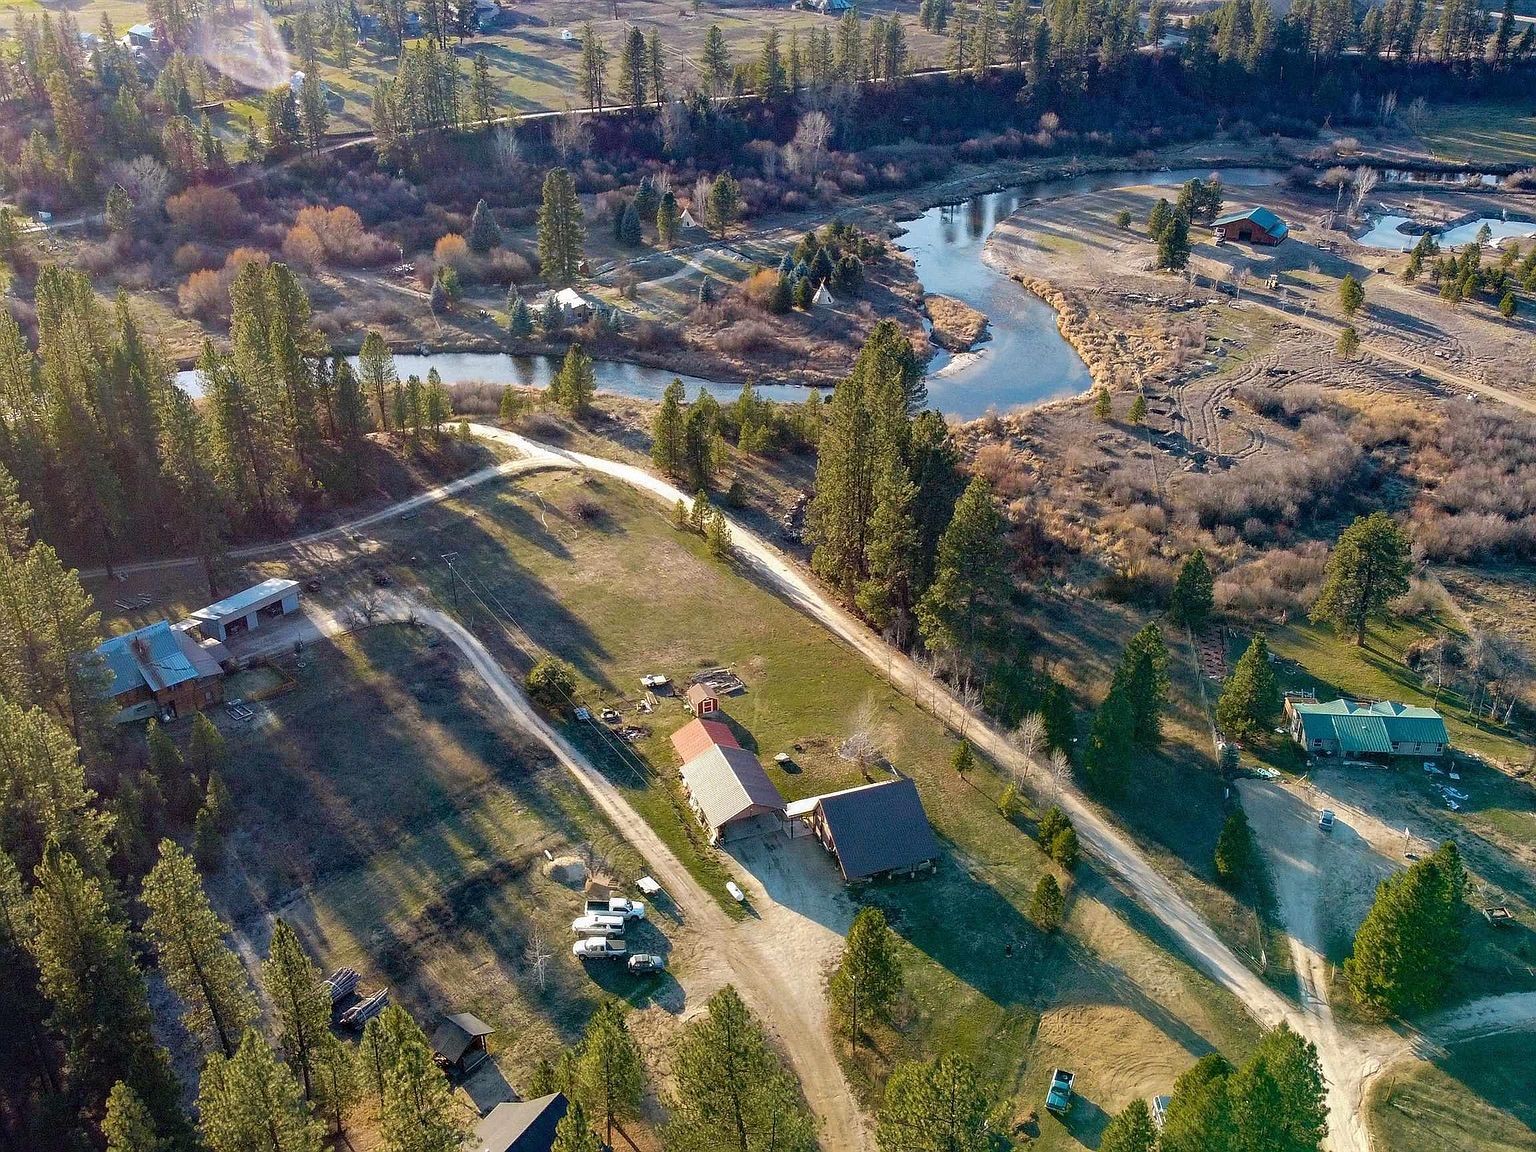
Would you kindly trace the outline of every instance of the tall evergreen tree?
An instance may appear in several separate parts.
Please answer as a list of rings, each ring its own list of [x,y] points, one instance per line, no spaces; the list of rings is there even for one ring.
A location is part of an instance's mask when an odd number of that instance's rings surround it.
[[[918,624],[925,646],[936,655],[969,663],[979,659],[995,631],[1008,594],[1002,519],[996,508],[990,485],[983,476],[975,476],[956,506],[954,516],[940,540],[934,579],[917,608]]]
[[[158,1135],[153,1117],[138,1095],[126,1084],[119,1080],[108,1095],[105,1115],[102,1122],[102,1134],[106,1141],[106,1152],[166,1152],[167,1144]]]
[[[888,1012],[901,990],[901,972],[892,936],[883,912],[876,907],[864,907],[857,913],[849,931],[840,963],[829,984],[829,994],[838,1014],[848,1023],[850,1044],[857,1050],[862,1019],[877,1018]]]
[[[672,1119],[666,1130],[666,1146],[674,1152],[714,1152],[725,1147],[738,1152],[809,1152],[816,1144],[813,1123],[806,1112],[794,1079],[784,1068],[762,1028],[733,987],[729,985],[710,998],[706,1013],[685,1026],[676,1044],[673,1067],[675,1091],[670,1110]]]
[[[607,1129],[606,1143],[612,1146],[614,1127],[622,1128],[622,1122],[639,1115],[645,1088],[645,1071],[639,1048],[628,1029],[622,1006],[615,1000],[602,1004],[589,1022],[582,1041],[577,1067],[577,1072],[583,1095],[594,1113],[601,1118]]]
[[[316,1120],[288,1069],[277,1060],[272,1050],[256,1029],[247,1031],[234,1057],[211,1056],[202,1072],[198,1102],[201,1135],[211,1152],[322,1152],[323,1126]]]
[[[574,281],[580,273],[584,235],[582,212],[571,175],[565,168],[553,168],[546,174],[538,223],[538,254],[543,278],[551,284],[566,285]]]
[[[1409,546],[1406,537],[1387,512],[1379,511],[1358,518],[1344,530],[1329,558],[1320,595],[1310,614],[1315,622],[1328,621],[1339,631],[1353,633],[1356,645],[1363,645],[1368,621],[1384,614],[1389,603],[1408,590]]]
[[[1256,636],[1239,660],[1222,691],[1217,704],[1216,719],[1221,730],[1239,739],[1250,739],[1260,734],[1273,724],[1280,714],[1282,702],[1278,681],[1271,663],[1266,641],[1263,636]]]
[[[1154,748],[1160,740],[1161,713],[1165,707],[1169,683],[1167,670],[1169,655],[1159,626],[1153,621],[1136,633],[1128,644],[1115,673],[1115,683],[1123,690],[1132,715],[1132,735],[1136,743],[1146,748]]]
[[[897,1065],[889,1077],[878,1121],[877,1136],[882,1152],[985,1152],[992,1145],[987,1120],[991,1105],[974,1066],[965,1058],[945,1053],[929,1063],[908,1062]]]
[[[50,846],[36,871],[31,906],[35,931],[29,943],[40,974],[42,990],[51,1003],[50,1027],[65,1043],[67,1081],[92,1110],[103,1107],[112,1088],[121,1081],[134,1091],[150,1111],[159,1130],[172,1138],[186,1129],[179,1110],[177,1086],[167,1060],[151,1032],[152,1019],[143,977],[134,961],[127,928],[99,880],[89,877],[72,855]]]
[[[1372,907],[1356,933],[1352,955],[1345,963],[1344,972],[1354,998],[1368,1010],[1385,1015],[1432,1007],[1446,991],[1466,943],[1464,934],[1466,874],[1455,845],[1449,841],[1434,853],[1380,882]]]
[[[684,460],[684,413],[685,389],[680,379],[674,379],[665,389],[652,424],[652,440],[651,459],[656,468],[669,475],[680,475]]]
[[[149,912],[144,931],[155,949],[165,979],[185,1005],[184,1024],[211,1051],[216,1049],[227,1058],[233,1055],[245,1030],[257,1016],[257,1008],[242,965],[224,941],[230,930],[211,909],[193,859],[171,839],[160,842],[159,861],[144,881],[141,898]]]
[[[1208,621],[1214,606],[1214,590],[1213,579],[1203,551],[1197,548],[1184,562],[1180,569],[1169,603],[1169,615],[1175,622],[1186,624],[1194,631],[1200,632]]]
[[[278,1024],[278,1039],[287,1062],[299,1081],[306,1100],[313,1100],[322,1093],[321,1067],[330,1048],[338,1043],[330,1030],[331,1005],[329,996],[321,988],[321,974],[307,956],[295,932],[281,917],[275,923],[267,959],[262,964],[261,975],[263,986],[273,1006]]]
[[[1129,777],[1130,760],[1133,754],[1135,721],[1132,707],[1125,687],[1116,682],[1096,713],[1083,758],[1083,769],[1088,782],[1103,795],[1113,798],[1122,794]]]

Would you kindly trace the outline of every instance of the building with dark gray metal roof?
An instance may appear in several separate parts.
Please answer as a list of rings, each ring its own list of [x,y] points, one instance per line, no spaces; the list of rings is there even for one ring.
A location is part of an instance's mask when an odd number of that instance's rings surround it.
[[[786,818],[805,822],[837,860],[845,882],[863,881],[897,873],[914,873],[935,866],[941,851],[912,780],[900,777],[795,802],[786,809]]]

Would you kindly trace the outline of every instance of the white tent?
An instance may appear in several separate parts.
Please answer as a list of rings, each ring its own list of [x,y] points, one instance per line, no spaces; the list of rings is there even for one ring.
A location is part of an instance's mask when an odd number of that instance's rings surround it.
[[[813,303],[817,305],[832,305],[836,302],[828,290],[824,281],[818,288],[813,298]]]
[[[699,226],[688,209],[684,209],[681,214],[679,220],[680,226],[684,228],[695,228]]]

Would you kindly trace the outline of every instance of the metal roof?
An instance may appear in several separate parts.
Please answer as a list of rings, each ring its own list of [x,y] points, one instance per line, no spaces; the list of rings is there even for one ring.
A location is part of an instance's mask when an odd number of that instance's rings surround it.
[[[558,1125],[569,1109],[565,1095],[559,1092],[527,1101],[499,1103],[476,1126],[473,1139],[466,1147],[472,1152],[550,1152]]]
[[[1366,703],[1340,699],[1326,703],[1293,703],[1292,708],[1300,721],[1306,741],[1320,740],[1337,742],[1341,752],[1368,752],[1391,754],[1394,744],[1411,743],[1449,744],[1448,733],[1443,719],[1435,709],[1386,701]]]
[[[164,619],[135,631],[110,638],[95,650],[113,676],[106,693],[110,697],[117,697],[144,686],[155,692],[207,675],[218,675],[218,668],[200,671],[193,655],[183,646],[182,639]],[[195,649],[196,645],[188,641],[188,646]]]
[[[298,589],[300,584],[290,579],[272,578],[259,583],[190,614],[193,618],[201,620],[223,620],[240,617],[281,599],[289,593]]]
[[[741,748],[714,745],[682,765],[681,774],[693,801],[700,809],[711,828],[720,828],[734,821],[764,810],[783,813],[784,801],[754,754]]]
[[[940,849],[912,780],[902,777],[818,797],[815,806],[820,810],[845,880],[854,881],[895,869],[909,868],[938,857]]]
[[[741,746],[726,723],[705,717],[692,720],[672,734],[671,741],[680,760],[684,762],[692,759],[712,746],[737,747]]]
[[[1245,220],[1249,220],[1272,235],[1283,236],[1287,234],[1288,228],[1282,220],[1270,209],[1262,207],[1255,207],[1242,211],[1229,213],[1219,217],[1213,222],[1213,227],[1236,223]]]
[[[471,1013],[444,1015],[441,1023],[433,1035],[432,1050],[452,1063],[456,1063],[469,1048],[474,1040],[493,1034],[495,1030]]]

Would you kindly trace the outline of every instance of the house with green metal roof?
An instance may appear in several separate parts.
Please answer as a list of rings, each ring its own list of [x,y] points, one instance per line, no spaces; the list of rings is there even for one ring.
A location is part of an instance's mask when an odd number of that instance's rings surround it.
[[[1217,218],[1212,224],[1213,232],[1219,241],[1239,242],[1271,246],[1280,244],[1288,234],[1288,226],[1272,210],[1262,207],[1254,207],[1243,211],[1226,214]]]
[[[1348,757],[1386,757],[1397,756],[1440,757],[1449,749],[1448,733],[1443,718],[1434,709],[1385,701],[1367,703],[1339,699],[1328,703],[1287,700],[1286,709],[1292,738],[1311,754]]]
[[[95,650],[108,678],[103,692],[117,710],[112,719],[117,723],[128,723],[156,716],[172,718],[223,699],[223,670],[215,654],[196,641],[187,631],[161,620],[135,631],[109,638]]]

